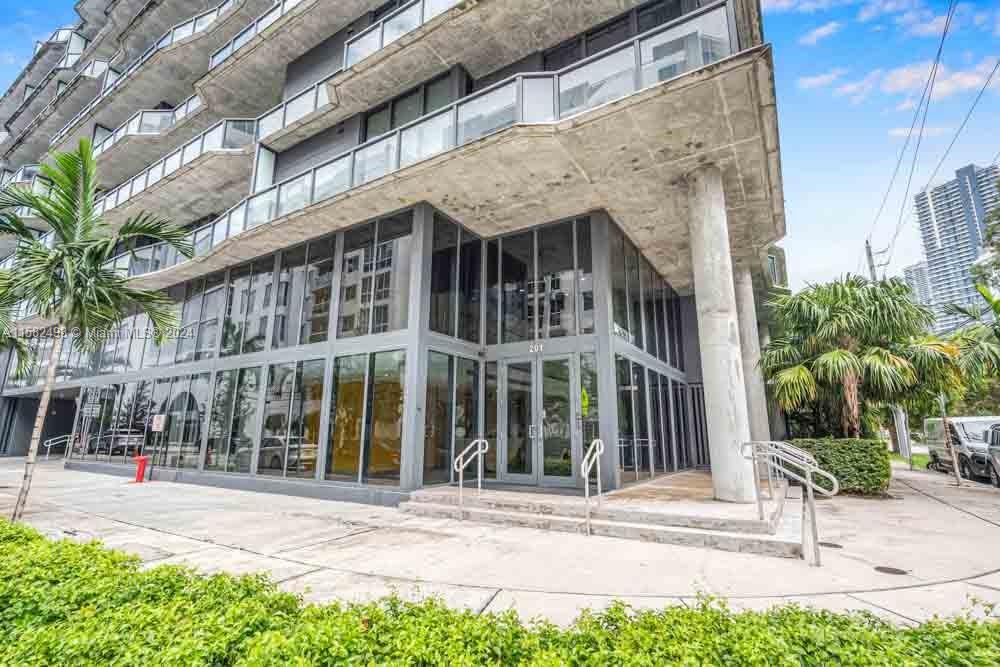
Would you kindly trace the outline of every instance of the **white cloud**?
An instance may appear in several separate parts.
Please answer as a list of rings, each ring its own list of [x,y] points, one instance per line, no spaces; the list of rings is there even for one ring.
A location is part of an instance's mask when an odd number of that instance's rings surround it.
[[[834,92],[836,96],[848,96],[852,104],[858,104],[865,100],[878,83],[883,71],[877,68],[861,79],[853,82],[846,83],[836,88]]]
[[[996,57],[990,57],[969,68],[954,70],[942,64],[938,67],[932,99],[937,100],[946,98],[959,93],[980,89],[985,83],[996,62]],[[931,61],[923,61],[902,66],[888,71],[882,79],[880,87],[883,92],[892,94],[905,93],[909,94],[922,93],[932,66]],[[995,76],[990,89],[1000,89],[1000,78]]]
[[[895,106],[895,111],[906,111],[914,109],[917,103],[911,98],[907,98]]]
[[[762,0],[762,7],[764,12],[775,13],[789,12],[804,13],[812,13],[819,12],[846,5],[853,4],[858,0]]]
[[[952,128],[942,127],[924,127],[922,132],[917,128],[913,128],[913,136],[917,136],[921,135],[925,138],[932,137],[936,137],[948,134],[952,132]],[[910,128],[906,128],[893,128],[888,130],[888,136],[895,138],[906,138],[910,132]]]
[[[884,16],[912,10],[919,5],[919,0],[868,0],[859,11],[858,16],[858,21],[865,22]]]
[[[844,25],[838,21],[830,21],[810,31],[799,38],[799,44],[812,46],[817,44],[822,40],[827,38],[838,32]]]
[[[843,68],[834,68],[824,73],[812,76],[800,77],[797,81],[798,87],[802,89],[814,89],[828,86],[836,81],[848,71]]]

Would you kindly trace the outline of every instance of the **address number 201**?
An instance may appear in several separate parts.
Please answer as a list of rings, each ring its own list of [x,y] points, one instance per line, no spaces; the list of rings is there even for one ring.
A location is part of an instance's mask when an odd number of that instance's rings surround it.
[[[529,351],[532,353],[542,353],[544,349],[544,343],[531,343],[529,346]]]

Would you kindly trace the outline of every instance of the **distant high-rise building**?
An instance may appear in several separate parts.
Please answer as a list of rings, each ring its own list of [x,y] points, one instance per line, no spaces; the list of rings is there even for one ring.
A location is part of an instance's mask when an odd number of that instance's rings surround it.
[[[951,331],[961,325],[962,317],[946,313],[947,304],[976,305],[982,300],[975,288],[970,269],[981,252],[986,225],[986,217],[1000,202],[997,185],[1000,172],[996,165],[982,168],[972,164],[956,170],[956,178],[918,193],[915,197],[915,206],[919,222],[933,303],[937,318],[935,330],[940,333]]]
[[[928,272],[928,266],[926,261],[922,261],[915,264],[908,266],[903,269],[904,279],[907,284],[913,293],[914,301],[922,305],[931,306],[933,302],[931,289]]]

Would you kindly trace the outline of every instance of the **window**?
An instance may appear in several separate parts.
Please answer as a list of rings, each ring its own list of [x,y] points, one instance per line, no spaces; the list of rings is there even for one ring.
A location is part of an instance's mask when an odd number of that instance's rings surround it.
[[[456,99],[453,73],[448,73],[401,95],[388,103],[371,111],[365,116],[363,141],[368,141],[408,124],[449,104]]]
[[[425,418],[423,484],[447,482],[451,480],[452,446],[453,370],[453,357],[442,353],[431,351],[428,356],[428,361]]]
[[[261,442],[258,455],[257,474],[290,477],[311,478],[315,475],[319,436],[320,407],[322,401],[324,360],[272,365],[269,370]]]
[[[306,273],[305,295],[303,304],[302,329],[299,344],[325,342],[328,338],[333,266],[334,238],[330,237],[322,240],[311,242],[308,249],[308,261]]]
[[[306,245],[282,253],[280,268],[278,276],[278,286],[272,348],[282,348],[299,344],[297,338],[300,328],[301,306],[306,278]]]
[[[357,297],[357,285],[351,285],[346,287],[344,291],[344,301],[354,301]]]

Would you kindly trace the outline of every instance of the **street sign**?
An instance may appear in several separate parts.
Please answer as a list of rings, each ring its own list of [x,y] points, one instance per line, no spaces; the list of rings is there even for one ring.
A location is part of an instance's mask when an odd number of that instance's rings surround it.
[[[151,431],[154,432],[162,432],[165,430],[166,420],[166,414],[157,414],[152,416]]]

